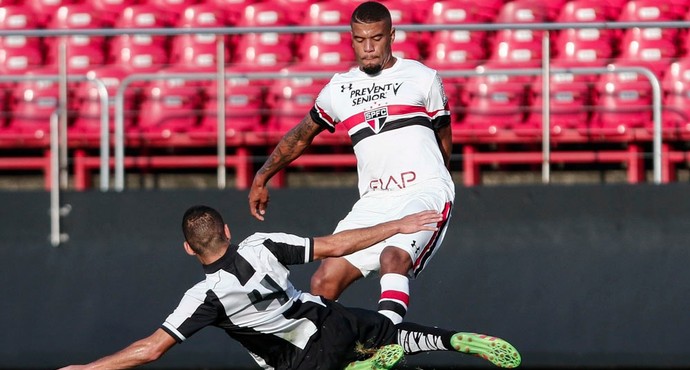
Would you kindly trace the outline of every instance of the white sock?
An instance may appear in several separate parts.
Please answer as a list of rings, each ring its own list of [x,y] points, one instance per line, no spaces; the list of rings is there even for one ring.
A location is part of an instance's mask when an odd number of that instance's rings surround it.
[[[409,280],[407,276],[399,274],[389,273],[383,275],[380,280],[381,290],[381,294],[378,306],[378,312],[389,318],[395,324],[402,322],[403,318],[406,314],[409,302]]]

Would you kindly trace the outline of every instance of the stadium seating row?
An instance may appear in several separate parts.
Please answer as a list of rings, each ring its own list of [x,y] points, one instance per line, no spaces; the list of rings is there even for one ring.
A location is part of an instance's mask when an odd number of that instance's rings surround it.
[[[11,36],[0,38],[0,71],[6,74],[21,74],[44,65],[55,66],[58,58],[58,44],[65,40],[69,72],[82,73],[101,65],[119,64],[137,71],[152,71],[169,64],[205,69],[215,68],[218,38],[222,37],[225,43],[224,56],[226,63],[250,65],[255,68],[277,69],[289,63],[341,64],[351,62],[353,57],[349,49],[349,36],[345,33],[325,32],[296,35],[269,32],[228,36],[197,34],[171,36],[153,35],[124,35],[108,38],[99,36],[43,37]],[[293,13],[275,10],[284,5],[272,2],[247,2],[244,7],[210,2],[152,0],[148,2],[109,1],[105,0],[79,3],[50,1],[53,7],[61,5],[50,20],[43,22],[35,12],[42,0],[35,0],[28,5],[9,5],[0,7],[0,29],[18,30],[40,28],[70,29],[112,27],[122,28],[177,27],[221,27],[229,24],[220,9],[245,9],[236,25],[261,27],[296,24],[288,16]],[[429,2],[408,0],[416,8],[428,10],[423,19],[417,19],[403,9],[407,5],[404,0],[388,2],[390,7],[399,6],[399,23],[418,22],[442,24],[492,22],[522,23],[552,21],[564,22],[625,21],[666,21],[689,18],[686,1],[634,0],[624,3],[619,0],[605,3],[589,0],[558,1],[518,0],[509,2],[491,1],[479,5],[463,0],[448,0]],[[534,67],[540,64],[542,56],[542,30],[503,30],[496,32],[469,31],[397,32],[395,51],[403,57],[423,60],[437,69],[457,68],[472,68],[485,63],[514,67]],[[661,74],[673,59],[687,55],[690,42],[687,32],[676,29],[634,28],[625,30],[588,28],[564,30],[550,34],[552,56],[555,61],[577,66],[602,66],[613,61],[637,61],[644,63],[656,73]],[[317,15],[300,18],[313,20],[301,22],[310,25],[346,25],[351,5],[332,0],[321,2],[298,2]],[[168,10],[179,8],[178,19],[173,21],[161,9],[164,4]],[[109,6],[116,7],[116,18],[109,18],[107,11],[95,12]],[[419,4],[431,5],[428,9]]]
[[[253,26],[322,25],[346,25],[354,2],[299,0],[263,1],[237,0],[0,0],[0,30],[48,29]],[[176,36],[145,35],[50,37],[9,36],[0,38],[0,72],[7,76],[56,74],[59,41],[66,41],[69,73],[94,75],[107,84],[111,100],[123,78],[137,72],[197,72],[215,69],[218,35],[193,34]],[[651,84],[639,74],[628,72],[597,77],[558,73],[551,77],[551,133],[557,142],[581,142],[605,137],[613,141],[632,142],[627,148],[601,158],[627,163],[632,183],[642,179],[639,140],[649,141],[651,130]],[[550,33],[553,67],[604,66],[648,66],[663,82],[663,125],[666,138],[684,141],[690,138],[687,52],[690,40],[686,30],[659,28],[633,28],[628,30],[591,28]],[[463,144],[466,185],[477,184],[477,169],[485,163],[509,163],[517,159],[530,163],[540,163],[539,152],[517,157],[512,153],[478,153],[476,143],[537,142],[541,134],[542,83],[538,77],[492,75],[466,78],[446,78],[446,88],[454,114],[455,143]],[[639,22],[690,19],[690,0],[611,0],[604,3],[594,0],[487,0],[480,3],[466,0],[387,0],[396,24],[421,23],[435,24],[634,21]],[[129,139],[159,140],[167,146],[197,140],[211,144],[216,131],[217,87],[213,82],[176,79],[134,83],[124,96],[125,127]],[[395,49],[399,56],[421,60],[440,70],[540,67],[543,30],[504,30],[495,32],[467,31],[397,32]],[[352,62],[348,34],[328,32],[299,35],[268,32],[224,37],[224,54],[230,72],[290,69],[298,71],[345,70]],[[226,85],[227,137],[240,138],[239,133],[282,133],[306,114],[324,81],[306,78],[261,81],[233,78]],[[57,106],[57,84],[51,81],[3,83],[4,96],[0,97],[0,148],[7,137],[45,139],[49,115]],[[101,109],[98,91],[89,82],[69,85],[70,136],[82,140],[98,139]],[[302,165],[334,165],[333,157],[306,158]],[[563,157],[565,161],[591,160],[589,151]],[[182,158],[160,160],[159,166],[181,165]],[[133,165],[157,163],[153,157],[127,162]],[[79,166],[94,166],[97,162],[85,154]],[[235,163],[241,164],[244,180],[249,172],[240,153]],[[25,162],[36,168],[44,166],[43,159]],[[352,157],[344,156],[339,163],[352,165]],[[683,161],[676,151],[667,158]],[[212,167],[215,159],[200,161]],[[273,141],[256,139],[265,146]],[[12,161],[0,166],[12,169]],[[235,146],[245,151],[246,142]],[[85,168],[80,169],[82,185]],[[111,105],[110,122],[115,117]]]
[[[551,134],[558,135],[570,129],[589,136],[594,130],[600,134],[623,135],[636,128],[652,129],[652,86],[643,74],[628,71],[607,73],[595,79],[591,76],[562,72],[552,74],[550,83]],[[500,75],[480,75],[458,81],[450,78],[446,82],[446,90],[459,132],[475,136],[495,135],[505,130],[537,136],[541,131],[543,98],[541,78]],[[179,132],[214,133],[216,129],[217,97],[218,86],[213,81],[185,81],[175,77],[151,81],[139,81],[124,90],[123,109],[126,113],[125,126],[129,132],[146,132],[163,137]],[[229,130],[245,132],[285,132],[304,116],[326,80],[303,77],[281,78],[274,80],[252,80],[237,77],[228,79],[225,89],[225,107]],[[37,138],[47,132],[49,115],[58,107],[58,81],[25,81],[8,90],[5,99],[0,100],[6,118],[0,126],[4,133],[29,133]],[[663,124],[669,135],[690,136],[690,59],[683,59],[670,65],[662,82]],[[90,82],[70,84],[69,108],[73,113],[72,128],[75,132],[99,134],[101,102],[98,87]],[[93,75],[106,82],[111,100],[111,123],[114,116],[112,103],[121,82],[129,74],[121,68],[111,67],[91,71]],[[160,72],[161,76],[185,70],[168,69]],[[282,73],[300,72],[299,68],[288,69]],[[228,73],[237,72],[231,68]]]
[[[87,28],[94,22],[104,26],[137,27],[151,27],[151,19],[139,19],[143,22],[123,16],[128,10],[143,7],[155,10],[165,26],[213,26],[218,24],[248,26],[297,25],[347,25],[352,9],[358,2],[343,0],[122,0],[3,0],[0,7],[17,11],[28,8],[35,16],[28,21],[40,27],[76,27]],[[512,23],[557,21],[562,22],[586,22],[606,20],[629,21],[680,20],[686,16],[689,4],[688,0],[614,0],[603,2],[591,0],[487,0],[480,2],[464,0],[383,0],[390,9],[396,23],[470,23],[499,22]],[[93,17],[75,19],[72,15],[88,9]],[[194,18],[192,13],[196,13],[201,9],[205,9],[205,18]]]

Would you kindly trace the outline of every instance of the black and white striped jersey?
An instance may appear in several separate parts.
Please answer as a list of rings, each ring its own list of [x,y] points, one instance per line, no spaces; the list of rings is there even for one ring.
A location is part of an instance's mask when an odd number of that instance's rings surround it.
[[[256,233],[243,241],[237,246],[231,245],[224,256],[212,264],[203,266],[207,278],[188,290],[175,310],[163,323],[162,328],[180,342],[207,326],[221,327],[233,338],[239,341],[252,355],[259,365],[267,369],[288,369],[298,367],[305,351],[314,337],[327,310],[321,298],[302,292],[294,287],[289,280],[289,271],[286,265],[307,263],[313,260],[313,239],[282,233]]]

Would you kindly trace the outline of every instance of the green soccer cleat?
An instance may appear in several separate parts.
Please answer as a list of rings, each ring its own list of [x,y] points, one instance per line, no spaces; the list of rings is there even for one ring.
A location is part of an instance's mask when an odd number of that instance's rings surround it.
[[[509,343],[503,339],[481,334],[460,332],[453,335],[451,339],[451,344],[455,350],[482,358],[491,362],[495,365],[504,368],[514,368],[519,366],[521,362],[521,357],[518,351]]]
[[[397,344],[391,344],[379,348],[375,354],[366,360],[356,361],[349,364],[345,370],[387,370],[392,368],[403,358],[404,354],[403,348]]]

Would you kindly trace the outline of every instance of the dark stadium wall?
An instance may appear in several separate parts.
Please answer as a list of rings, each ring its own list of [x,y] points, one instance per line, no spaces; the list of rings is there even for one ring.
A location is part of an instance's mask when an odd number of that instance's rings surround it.
[[[459,188],[449,232],[443,246],[422,275],[411,284],[412,298],[408,319],[422,323],[495,334],[511,341],[523,353],[524,367],[690,367],[690,347],[685,343],[690,325],[690,243],[690,186],[683,184],[668,185],[548,186]],[[192,204],[209,204],[223,212],[237,242],[255,231],[286,231],[305,235],[328,234],[356,198],[356,189],[298,189],[273,191],[267,221],[262,223],[249,218],[246,191],[173,191],[106,193],[66,193],[63,198],[73,208],[62,224],[70,240],[56,249],[49,245],[48,193],[38,192],[0,192],[0,270],[2,274],[0,314],[0,369],[53,368],[73,362],[85,362],[112,352],[154,331],[176,305],[184,290],[203,277],[197,261],[183,253],[180,226],[182,212]],[[206,329],[177,347],[150,368],[256,368],[248,353],[217,329]],[[407,357],[409,368],[452,368],[485,366],[484,361],[452,353],[436,353]],[[379,289],[376,278],[357,282],[341,299],[345,304],[374,308]],[[297,285],[306,289],[314,266],[296,266],[291,269]]]

